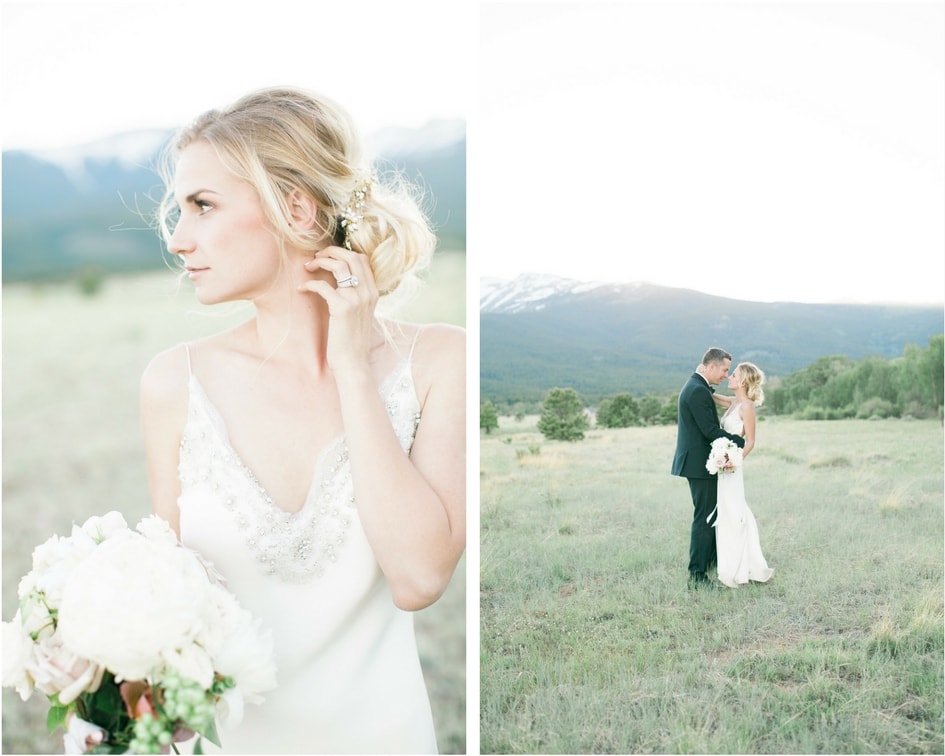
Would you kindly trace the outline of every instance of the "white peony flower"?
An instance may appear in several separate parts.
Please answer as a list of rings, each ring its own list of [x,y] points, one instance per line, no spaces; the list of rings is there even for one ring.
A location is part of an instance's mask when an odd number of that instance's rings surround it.
[[[259,703],[264,699],[260,694],[276,687],[276,670],[273,658],[273,640],[270,632],[263,629],[260,621],[255,619],[249,611],[240,607],[235,597],[224,589],[214,586],[213,593],[223,632],[223,643],[214,653],[215,667],[220,674],[234,679],[236,689],[247,702]]]
[[[73,539],[53,536],[33,550],[33,569],[21,580],[18,591],[21,599],[33,591],[44,592],[48,604],[54,608],[58,606],[62,596],[62,588],[72,569],[86,554],[79,552]]]
[[[23,701],[30,699],[33,689],[33,683],[27,672],[27,664],[33,652],[34,643],[23,627],[19,611],[12,621],[2,623],[2,637],[0,641],[2,645],[2,687],[14,687]]]
[[[128,526],[126,521],[122,514],[116,511],[112,511],[102,516],[94,516],[87,519],[85,523],[81,526],[81,530],[90,537],[97,543],[101,543],[109,538],[113,535],[119,532],[128,530]]]
[[[141,680],[161,667],[165,653],[185,648],[200,631],[210,585],[205,571],[187,550],[131,533],[133,537],[111,538],[99,545],[91,555],[73,569],[65,585],[64,598],[59,608],[58,623],[65,644],[78,654],[102,664],[120,680]]]
[[[21,621],[25,632],[33,639],[38,641],[50,637],[55,631],[55,622],[41,594],[33,593],[21,602],[21,607],[17,614]]]
[[[166,543],[169,545],[178,545],[178,539],[176,534],[167,521],[156,515],[152,515],[141,520],[136,527],[137,531],[146,537],[154,541]]]
[[[168,649],[163,652],[162,657],[167,668],[177,670],[181,677],[197,682],[205,690],[210,688],[214,679],[214,666],[213,661],[205,649],[198,645],[193,643],[178,649]]]
[[[244,715],[244,702],[243,697],[237,689],[226,689],[217,701],[215,710],[217,718],[220,723],[224,728],[237,726],[242,720]]]

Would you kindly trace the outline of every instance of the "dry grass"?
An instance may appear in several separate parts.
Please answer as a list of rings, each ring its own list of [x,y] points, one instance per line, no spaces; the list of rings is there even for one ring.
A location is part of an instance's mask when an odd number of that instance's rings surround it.
[[[501,417],[499,431],[481,439],[481,555],[480,560],[481,748],[492,753],[942,753],[943,741],[943,432],[939,422],[804,422],[768,418],[759,425],[758,444],[746,468],[746,492],[758,523],[765,555],[776,572],[771,583],[715,592],[687,592],[685,574],[691,504],[685,482],[669,475],[675,427],[596,430],[579,443],[544,442],[530,418],[517,423]],[[565,462],[550,468],[519,464],[517,451],[541,442],[541,457],[559,457]]]

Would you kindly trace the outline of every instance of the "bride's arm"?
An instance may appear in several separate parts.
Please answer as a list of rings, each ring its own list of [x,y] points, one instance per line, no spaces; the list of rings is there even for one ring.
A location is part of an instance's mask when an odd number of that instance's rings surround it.
[[[733,403],[734,397],[719,395],[717,393],[713,393],[712,397],[714,402],[718,405],[726,409]]]
[[[403,453],[370,372],[354,370],[336,373],[358,510],[366,535],[391,587],[395,603],[404,610],[419,610],[435,602],[446,588],[465,547],[465,332],[449,326],[426,326],[414,350],[414,373],[421,402],[421,417],[410,457]]]
[[[756,414],[754,405],[749,401],[742,403],[739,409],[743,425],[743,435],[745,439],[745,445],[743,448],[743,457],[747,457],[754,445],[755,440]]]
[[[176,347],[154,357],[143,373],[140,385],[140,410],[152,508],[153,512],[167,521],[180,537],[179,512],[177,502],[180,492],[178,471],[180,443],[186,417],[187,393],[185,378],[187,374],[186,357],[183,347]]]

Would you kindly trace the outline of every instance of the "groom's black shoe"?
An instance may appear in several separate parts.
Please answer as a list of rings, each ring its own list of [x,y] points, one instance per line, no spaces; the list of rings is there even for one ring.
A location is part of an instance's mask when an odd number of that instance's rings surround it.
[[[688,590],[702,590],[706,589],[710,590],[717,589],[717,584],[707,578],[704,573],[690,573],[688,581]]]

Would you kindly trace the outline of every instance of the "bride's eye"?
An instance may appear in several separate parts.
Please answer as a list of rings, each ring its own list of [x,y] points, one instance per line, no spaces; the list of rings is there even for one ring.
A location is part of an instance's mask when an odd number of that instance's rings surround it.
[[[210,203],[201,199],[197,199],[193,201],[195,205],[198,208],[200,216],[201,215],[205,214],[214,207]]]

